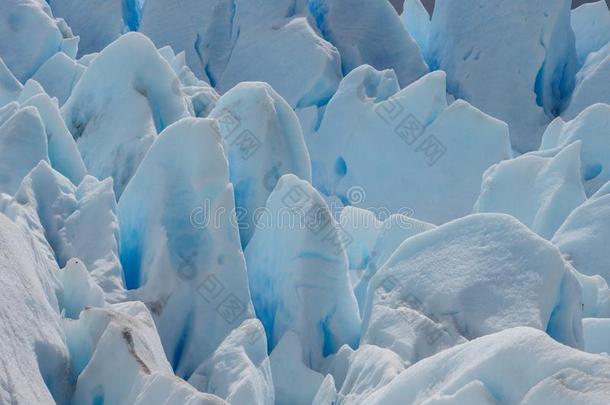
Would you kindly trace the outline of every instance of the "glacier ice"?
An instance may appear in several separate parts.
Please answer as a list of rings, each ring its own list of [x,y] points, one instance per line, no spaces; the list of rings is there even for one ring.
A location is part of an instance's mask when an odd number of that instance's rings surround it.
[[[574,76],[576,72],[576,54],[573,33],[570,26],[570,0],[543,0],[539,1],[519,0],[509,2],[501,0],[470,0],[454,1],[444,0],[436,2],[431,22],[428,55],[432,66],[446,71],[448,91],[456,97],[462,98],[488,114],[507,122],[510,128],[512,147],[521,153],[536,149],[539,145],[543,130],[553,116],[559,113],[574,84]]]
[[[402,373],[386,386],[368,398],[367,404],[394,405],[409,403],[446,403],[493,404],[497,403],[544,404],[603,403],[607,398],[610,373],[610,360],[606,357],[591,355],[557,343],[544,333],[535,329],[519,327],[492,334],[452,348],[420,362]],[[542,358],[546,361],[531,361]]]
[[[600,275],[608,282],[610,282],[610,260],[607,253],[610,242],[610,238],[608,226],[610,222],[610,183],[606,183],[598,192],[572,212],[553,236],[552,241],[580,273],[593,276]]]
[[[174,376],[170,365],[166,358],[153,321],[147,308],[140,302],[127,302],[104,308],[93,308],[85,309],[78,320],[66,320],[65,331],[74,369],[78,371],[78,378],[72,399],[73,403],[87,403],[96,404],[105,403],[143,405],[160,405],[172,403],[190,405],[226,405],[228,403],[213,395],[201,393],[184,381]]]
[[[608,94],[607,78],[610,73],[610,43],[607,43],[604,47],[588,56],[583,66],[576,75],[576,84],[568,105],[560,115],[567,119],[573,119],[586,108],[591,105],[597,103],[603,103],[610,104],[610,98]]]
[[[347,247],[351,279],[361,312],[362,312],[369,281],[376,272],[390,257],[403,241],[410,237],[435,227],[434,225],[417,220],[408,215],[398,214],[389,215],[385,212],[376,212],[362,209],[351,206],[347,206],[341,210],[339,222],[344,230],[350,235],[352,240]],[[381,218],[377,218],[376,214],[380,214]]]
[[[148,149],[162,130],[181,118],[189,116],[187,104],[181,92],[176,91],[176,76],[170,66],[159,54],[150,40],[138,33],[130,33],[121,37],[103,50],[90,64],[74,88],[70,97],[62,107],[62,115],[69,130],[76,141],[89,173],[99,178],[113,177],[114,189],[118,198]],[[108,75],[113,78],[107,85],[99,86]]]
[[[341,68],[341,58],[336,48],[318,35],[315,29],[311,24],[308,11],[304,6],[304,0],[282,0],[266,1],[235,0],[235,10],[234,23],[231,31],[239,33],[232,48],[230,55],[222,71],[211,70],[210,79],[221,92],[225,92],[240,82],[247,81],[267,81],[293,107],[315,106],[325,104],[336,90],[342,77]]]
[[[291,173],[304,180],[311,181],[311,170],[309,156],[298,120],[291,107],[267,83],[253,82],[245,82],[236,86],[222,96],[208,116],[217,120],[219,131],[223,138],[230,169],[230,180],[235,190],[235,196],[242,246],[246,246],[256,228],[256,217],[264,207],[279,178],[284,174]]]
[[[234,1],[226,0],[145,0],[138,30],[147,36],[159,47],[169,45],[176,51],[185,53],[187,63],[199,77],[206,79],[211,69],[208,64],[215,68],[218,64],[223,67],[230,53],[237,33],[232,32],[232,22],[235,11]],[[215,44],[213,49],[207,50],[211,43]]]
[[[14,194],[27,173],[41,161],[48,161],[48,149],[47,138],[43,122],[37,109],[31,106],[21,107],[14,103],[10,103],[0,109],[0,192]]]
[[[2,326],[0,330],[0,350],[3,366],[0,375],[0,401],[4,403],[21,404],[41,404],[66,403],[70,396],[69,357],[58,309],[57,294],[60,289],[59,281],[49,270],[34,247],[22,235],[22,231],[5,216],[0,213],[0,269],[2,276],[2,287],[0,291],[0,315],[2,319]]]
[[[429,14],[422,0],[404,0],[402,16],[383,0],[0,0],[0,404],[189,405],[605,404],[610,396],[610,262],[607,258],[610,217],[609,133],[610,11],[602,0],[570,11],[569,0],[439,0]]]
[[[69,28],[63,20],[54,18],[47,3],[41,0],[4,0],[0,5],[0,57],[19,81],[23,83],[32,76],[41,65],[58,51],[62,51],[74,57],[76,53],[78,38],[73,36]]]
[[[610,105],[604,104],[594,104],[583,111],[571,121],[566,122],[560,117],[556,118],[547,128],[544,133],[540,150],[559,148],[565,148],[577,141],[581,141],[581,157],[582,165],[581,170],[582,178],[587,196],[591,196],[610,180],[610,153],[607,152],[610,141],[608,137],[608,129],[610,125]]]
[[[14,76],[4,62],[0,56],[0,107],[12,101],[16,101],[20,94],[23,86],[21,84]]]
[[[326,203],[315,189],[307,182],[291,174],[282,176],[267,201],[266,210],[259,220],[259,224],[245,251],[250,289],[256,314],[265,327],[270,349],[274,348],[286,332],[292,331],[298,334],[302,345],[305,365],[315,369],[324,357],[335,352],[345,343],[356,348],[359,338],[360,318],[348,275],[348,264],[345,247],[349,237],[332,216]]]
[[[424,62],[418,47],[404,27],[400,19],[388,1],[382,0],[308,0],[309,8],[323,37],[334,45],[340,51],[343,71],[346,75],[355,68],[364,64],[372,66],[377,70],[393,69],[401,86],[405,86],[418,79],[428,72],[428,67]],[[379,21],[385,21],[380,26]]]
[[[93,279],[104,291],[110,301],[120,300],[124,295],[123,271],[118,257],[119,240],[115,198],[112,188],[112,182],[108,179],[101,182],[91,176],[86,176],[78,186],[73,185],[69,180],[53,169],[44,161],[36,166],[23,180],[13,198],[5,199],[0,210],[14,220],[26,223],[30,233],[35,235],[52,249],[55,261],[63,268],[71,258],[77,257],[81,260]]]
[[[583,323],[584,347],[587,352],[594,353],[610,353],[610,342],[607,337],[610,333],[610,318],[601,319],[597,318],[584,318]]]
[[[119,201],[118,210],[121,233],[121,261],[124,267],[127,287],[133,291],[132,296],[147,304],[153,315],[167,356],[178,375],[188,378],[234,328],[254,315],[248,287],[244,257],[240,245],[232,186],[229,180],[229,168],[216,122],[211,119],[187,118],[175,123],[162,132],[143,160]],[[143,193],[149,197],[142,200]]]
[[[292,331],[287,331],[281,338],[272,352],[270,356],[271,367],[275,386],[275,398],[277,404],[307,405],[311,404],[316,394],[324,379],[323,375],[309,368],[304,364],[303,357],[303,349],[298,335]]]
[[[250,404],[273,405],[275,398],[274,386],[272,378],[270,361],[267,352],[267,347],[265,333],[260,321],[253,319],[248,319],[230,333],[215,351],[213,355],[194,371],[188,382],[201,391],[214,394],[226,400],[233,405],[246,405]]]
[[[531,326],[547,332],[560,342],[578,348],[582,348],[581,301],[579,284],[560,254],[556,247],[533,233],[517,220],[505,214],[475,214],[454,221],[406,240],[370,281],[363,320],[363,335],[372,327],[376,312],[383,311],[389,316],[402,307],[418,311],[440,327],[425,327],[416,330],[415,337],[420,335],[433,344],[444,334],[450,335],[456,332],[468,339],[518,326]],[[407,339],[402,345],[415,345]],[[377,315],[376,323],[382,322]]]
[[[139,0],[95,0],[91,1],[71,0],[47,0],[50,6],[54,16],[64,19],[75,35],[80,37],[78,53],[79,56],[94,52],[99,52],[123,33],[137,28],[139,17]]]
[[[492,164],[512,157],[506,124],[482,113],[465,102],[459,100],[447,106],[444,72],[433,72],[400,91],[396,77],[391,71],[377,71],[369,66],[360,66],[347,75],[326,108],[318,131],[305,137],[311,157],[314,185],[325,194],[338,196],[345,204],[392,213],[411,214],[419,220],[439,224],[469,213],[479,193],[482,173]],[[349,201],[354,189],[362,189],[363,201]],[[382,181],[377,173],[383,173]]]
[[[79,184],[83,179],[86,173],[86,169],[75,142],[67,128],[62,118],[56,101],[52,99],[44,92],[36,94],[22,102],[20,106],[25,107],[31,106],[36,108],[39,114],[44,126],[47,139],[48,151],[48,158],[50,163],[53,168],[68,178],[74,184]],[[25,84],[34,83],[38,83],[31,80]]]
[[[491,167],[484,173],[480,194],[473,209],[474,212],[499,212],[512,215],[544,238],[550,239],[572,211],[586,200],[585,190],[581,180],[581,142],[577,141],[562,149],[558,148],[539,152],[531,152],[512,160],[504,161]],[[515,194],[520,195],[519,199],[514,198]]]
[[[58,52],[46,61],[36,72],[31,78],[41,84],[45,91],[49,96],[57,98],[60,106],[66,102],[78,81],[86,69],[86,66],[71,58],[63,52]]]
[[[361,404],[368,403],[368,397],[373,393],[389,383],[404,370],[405,370],[408,364],[401,360],[401,358],[392,351],[372,345],[365,344],[349,354],[341,366],[343,367],[340,384],[340,390],[330,395],[332,399],[328,402],[318,402],[319,405],[331,403],[344,404]],[[323,390],[329,390],[323,383],[318,391],[317,398]],[[317,404],[314,400],[313,405]],[[336,369],[335,373],[327,375],[335,375]]]
[[[579,64],[583,65],[588,55],[599,50],[608,43],[610,42],[610,11],[607,4],[604,0],[600,0],[595,2],[583,4],[572,11],[571,20],[571,24],[575,37],[575,43]]]
[[[77,319],[82,311],[86,308],[97,307],[105,307],[104,291],[96,284],[92,281],[84,264],[79,259],[73,258],[66,263],[65,268],[61,269],[57,277],[61,283],[63,288],[59,297],[59,305],[64,316],[68,318]]]
[[[403,12],[401,17],[403,24],[413,39],[417,44],[423,57],[427,58],[427,48],[429,40],[431,18],[426,9],[420,0],[405,0],[403,4]]]

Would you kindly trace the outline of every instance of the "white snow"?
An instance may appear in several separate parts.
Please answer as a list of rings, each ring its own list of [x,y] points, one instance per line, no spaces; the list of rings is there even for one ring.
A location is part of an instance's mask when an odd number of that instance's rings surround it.
[[[422,361],[403,372],[388,385],[368,398],[367,405],[395,405],[408,403],[427,404],[446,404],[465,403],[478,405],[503,403],[510,404],[573,404],[604,403],[610,393],[608,381],[610,374],[610,358],[588,354],[557,343],[543,332],[530,328],[520,327],[486,336],[448,350]]]
[[[415,337],[426,338],[430,344],[436,343],[443,334],[451,335],[457,332],[466,338],[471,339],[512,327],[529,326],[545,331],[560,342],[578,348],[582,347],[581,304],[579,284],[555,247],[533,233],[511,216],[500,214],[474,214],[407,239],[370,281],[363,321],[363,335],[369,335],[368,340],[383,340],[370,335],[384,331],[375,325],[381,322],[379,310],[391,317],[396,310],[406,308],[419,312],[437,324],[416,330]],[[402,344],[414,346],[412,341],[408,340]]]

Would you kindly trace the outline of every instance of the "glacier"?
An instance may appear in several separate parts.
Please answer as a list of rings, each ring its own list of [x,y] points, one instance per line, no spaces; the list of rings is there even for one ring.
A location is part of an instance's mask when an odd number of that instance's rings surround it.
[[[436,0],[433,10],[424,0],[403,0],[401,14],[386,0],[0,0],[0,403],[14,405],[390,405],[607,404],[610,398],[610,258],[610,11],[606,0],[571,8],[569,0]]]

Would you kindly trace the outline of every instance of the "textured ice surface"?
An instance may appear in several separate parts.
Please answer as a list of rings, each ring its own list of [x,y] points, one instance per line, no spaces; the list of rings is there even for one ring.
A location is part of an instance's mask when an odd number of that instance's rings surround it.
[[[458,1],[444,0],[436,2],[431,24],[428,54],[432,66],[446,71],[449,92],[456,97],[464,99],[483,111],[507,122],[510,128],[512,146],[521,153],[538,148],[543,129],[551,118],[559,112],[564,98],[568,96],[574,84],[574,76],[576,69],[576,56],[573,33],[570,27],[570,0],[543,0],[539,1],[519,0],[509,2],[501,0],[466,0]]]
[[[557,343],[544,333],[533,328],[516,328],[486,336],[453,348],[422,361],[403,372],[389,384],[368,398],[367,404],[394,405],[409,403],[426,404],[454,404],[458,403],[483,404],[507,403],[512,404],[539,404],[604,403],[609,392],[610,360],[606,357],[591,355]],[[532,359],[546,359],[543,361],[532,361]]]
[[[610,74],[610,43],[608,43],[602,48],[596,52],[591,53],[587,58],[583,66],[576,75],[576,86],[573,92],[568,107],[560,114],[567,119],[572,119],[589,106],[596,103],[603,103],[610,104],[610,98],[608,90],[608,77]]]
[[[132,295],[147,304],[155,320],[167,356],[177,374],[188,378],[234,328],[253,315],[248,288],[244,257],[241,248],[235,214],[233,187],[229,181],[228,164],[215,121],[208,119],[187,118],[168,127],[158,138],[142,162],[119,202],[119,221],[121,228],[121,260],[124,266],[127,288],[136,289]]]
[[[274,379],[276,403],[281,404],[307,405],[312,403],[312,401],[324,379],[323,375],[310,369],[304,364],[303,355],[303,349],[298,336],[295,332],[287,331],[279,341],[279,342],[272,352],[270,357],[272,373]]]
[[[447,106],[444,72],[431,73],[400,91],[395,74],[390,71],[378,71],[369,66],[361,66],[347,75],[326,108],[318,131],[305,138],[312,158],[313,184],[325,194],[338,196],[345,204],[402,214],[409,213],[419,220],[440,224],[469,213],[479,193],[482,173],[491,165],[511,156],[507,124],[485,115],[462,100]],[[360,189],[363,193],[354,193],[353,189]]]
[[[149,40],[141,34],[131,33],[123,36],[103,50],[91,63],[76,85],[70,97],[62,107],[62,114],[68,128],[75,139],[89,173],[99,178],[113,177],[114,191],[119,197],[147,150],[161,131],[174,122],[189,115],[186,101],[180,92],[176,90],[176,76],[170,66],[160,55]],[[113,80],[105,81],[110,76]]]
[[[110,301],[115,301],[124,296],[123,272],[118,256],[119,233],[115,198],[112,189],[112,182],[108,179],[101,182],[91,176],[86,176],[78,186],[73,185],[69,180],[54,170],[46,162],[41,162],[25,177],[14,197],[5,201],[1,210],[15,221],[22,221],[29,227],[29,232],[35,235],[42,241],[47,241],[54,254],[55,259],[60,266],[64,267],[71,258],[78,257],[83,263],[94,279],[106,293]]]
[[[0,108],[0,192],[14,194],[17,190],[21,181],[29,171],[41,161],[48,161],[48,147],[44,124],[37,109],[33,107],[19,107],[15,102]]]
[[[600,275],[610,283],[610,259],[607,253],[610,246],[610,236],[608,224],[610,224],[610,183],[608,183],[588,200],[572,212],[554,235],[552,241],[580,273],[588,275]]]
[[[266,82],[240,83],[220,98],[208,117],[218,119],[218,127],[223,139],[230,169],[230,180],[235,187],[236,205],[240,211],[239,216],[240,234],[243,246],[247,245],[256,228],[256,216],[265,205],[279,178],[286,173],[291,173],[304,180],[311,181],[311,169],[309,155],[298,120],[291,107]]]
[[[80,39],[78,53],[79,57],[86,54],[100,51],[123,33],[131,29],[137,29],[139,18],[139,0],[90,0],[86,1],[76,0],[48,0],[54,16],[63,18],[73,31],[74,35],[78,35]]]
[[[415,346],[412,337],[426,340],[432,345],[445,335],[452,336],[456,333],[469,339],[517,326],[530,326],[545,331],[566,345],[582,348],[581,305],[579,284],[555,247],[533,233],[511,216],[498,214],[475,214],[407,239],[370,281],[363,321],[364,334],[383,333],[381,328],[375,326],[382,321],[380,311],[387,316],[396,316],[392,313],[409,309],[419,312],[435,323],[427,326],[424,322],[410,321],[412,327],[419,323],[424,324],[406,337],[401,345]]]
[[[491,167],[484,173],[480,196],[476,202],[473,212],[499,212],[512,215],[544,238],[550,239],[572,210],[584,202],[586,197],[581,178],[581,163],[580,158],[581,142],[575,142],[563,149],[559,148],[526,154],[512,160],[505,161]],[[520,195],[516,200],[515,195]]]
[[[56,97],[60,105],[63,105],[70,95],[73,89],[87,67],[71,58],[62,52],[58,52],[46,61],[35,73],[32,78],[41,84],[45,91],[52,97]]]
[[[171,367],[166,358],[150,313],[142,303],[136,302],[120,303],[105,309],[86,309],[78,320],[65,320],[65,327],[68,345],[70,350],[72,365],[79,374],[72,402],[97,404],[102,403],[146,405],[180,404],[193,405],[224,405],[228,403],[213,395],[201,393],[184,381],[174,376]]]
[[[4,0],[0,5],[0,57],[16,77],[23,83],[34,74],[41,65],[58,51],[62,51],[72,56],[76,55],[78,38],[73,37],[69,28],[63,20],[54,19],[47,3],[41,0]]]
[[[571,25],[575,35],[576,48],[579,64],[582,65],[590,53],[598,51],[610,41],[610,11],[607,3],[603,0],[595,2],[583,4],[571,12]]]
[[[426,58],[430,29],[430,16],[420,0],[405,0],[401,17],[403,24],[413,39],[417,44],[423,57]]]
[[[323,357],[336,352],[344,343],[354,347],[358,344],[360,321],[357,306],[348,277],[348,262],[344,247],[348,236],[332,217],[326,204],[317,191],[307,182],[289,174],[281,178],[267,201],[266,212],[260,219],[262,225],[258,227],[245,252],[251,293],[257,317],[261,319],[268,337],[270,350],[276,346],[284,334],[290,331],[297,333],[301,341],[305,366],[316,368]]]
[[[416,44],[406,30],[389,2],[384,0],[309,0],[308,5],[322,35],[338,49],[341,54],[341,58],[344,74],[363,64],[370,65],[379,70],[390,69],[394,70],[401,86],[406,86],[427,73],[428,69]],[[378,23],[383,20],[383,24]]]
[[[438,0],[432,16],[419,0],[406,0],[400,17],[386,0],[0,0],[0,404],[216,405],[605,404],[610,396],[610,230],[609,122],[610,12],[602,0],[570,11],[569,0]]]
[[[610,341],[607,336],[610,334],[610,318],[603,319],[595,318],[585,318],[583,321],[584,347],[587,352],[594,353],[610,353]]]
[[[0,104],[4,105],[12,101],[16,101],[20,94],[22,90],[22,84],[15,78],[0,56]]]
[[[69,398],[70,382],[68,353],[62,328],[56,295],[60,288],[58,280],[40,257],[40,253],[22,235],[22,231],[5,216],[0,213],[0,269],[2,276],[2,287],[0,291],[0,312],[2,320],[0,331],[0,350],[3,367],[0,376],[0,401],[4,403],[21,404],[41,404],[66,403]]]
[[[305,107],[325,104],[335,91],[341,79],[341,58],[337,49],[318,34],[303,0],[265,0],[261,1],[235,0],[235,14],[231,31],[238,34],[228,59],[222,71],[211,69],[210,74],[211,83],[215,83],[220,92],[225,92],[242,81],[266,81],[294,107]],[[213,50],[214,46],[207,48]]]
[[[253,319],[248,319],[232,331],[219,346],[211,357],[198,368],[189,379],[190,383],[201,391],[212,393],[226,400],[233,405],[247,405],[251,404],[270,405],[274,404],[275,395],[270,363],[267,353],[267,349],[265,333],[260,321]]]
[[[582,163],[581,174],[587,196],[591,196],[610,180],[610,137],[608,136],[610,128],[610,105],[604,104],[594,104],[583,111],[574,120],[566,122],[561,118],[557,118],[547,127],[542,140],[541,150],[557,148],[565,148],[577,141],[581,141],[581,159]]]

